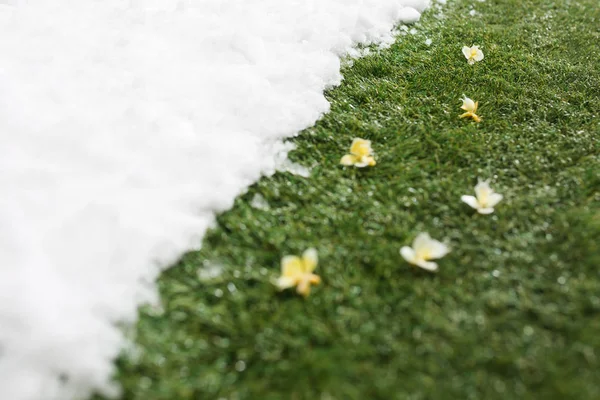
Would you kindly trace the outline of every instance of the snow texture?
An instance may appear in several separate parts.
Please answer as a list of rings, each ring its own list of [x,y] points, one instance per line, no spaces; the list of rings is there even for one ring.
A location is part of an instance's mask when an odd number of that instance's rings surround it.
[[[0,400],[64,400],[88,397],[93,390],[115,395],[116,388],[109,378],[114,371],[113,361],[126,342],[116,323],[134,323],[139,303],[157,300],[153,282],[161,270],[174,262],[183,252],[198,246],[206,229],[213,224],[215,214],[231,207],[235,198],[262,175],[273,173],[285,147],[282,140],[313,124],[329,107],[323,90],[341,82],[340,57],[353,53],[355,44],[391,43],[394,23],[416,21],[429,0],[0,0]]]

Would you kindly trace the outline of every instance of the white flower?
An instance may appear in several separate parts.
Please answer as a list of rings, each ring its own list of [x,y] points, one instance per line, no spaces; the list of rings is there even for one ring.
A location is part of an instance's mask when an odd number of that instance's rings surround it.
[[[305,297],[310,294],[310,284],[320,284],[321,278],[313,273],[317,266],[318,262],[318,256],[317,252],[314,248],[310,248],[303,253],[302,257],[294,256],[286,256],[281,259],[281,276],[273,283],[281,290],[296,286],[297,292]]]
[[[469,98],[463,95],[463,99],[462,100],[463,104],[460,108],[466,111],[466,112],[460,115],[460,118],[471,118],[475,121],[477,122],[481,122],[481,117],[479,117],[476,113],[478,109],[478,102],[476,102]]]
[[[472,47],[465,46],[462,48],[462,52],[468,61],[468,63],[472,65],[473,64],[484,59],[484,55],[477,45],[473,45]]]
[[[438,267],[437,263],[429,261],[429,260],[441,258],[450,252],[450,249],[445,244],[430,237],[428,233],[421,233],[413,240],[412,248],[408,246],[401,247],[400,253],[405,260],[410,263],[430,271],[436,271]]]
[[[494,210],[494,206],[498,204],[503,198],[502,194],[495,193],[493,189],[490,188],[489,183],[489,179],[485,181],[479,181],[474,189],[477,197],[465,195],[461,196],[461,200],[476,210],[481,214],[491,214]]]
[[[359,138],[355,138],[352,143],[350,149],[350,153],[341,158],[340,164],[347,166],[354,166],[358,168],[371,167],[376,165],[376,162],[373,156],[373,151],[371,147],[371,141]]]

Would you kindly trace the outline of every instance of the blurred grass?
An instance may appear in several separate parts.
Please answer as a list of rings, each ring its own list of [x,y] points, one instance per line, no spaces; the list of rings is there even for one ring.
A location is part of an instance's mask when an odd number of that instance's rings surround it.
[[[298,146],[291,159],[313,169],[309,179],[282,173],[261,181],[235,203],[235,207],[218,218],[218,227],[207,235],[202,251],[190,253],[158,280],[164,308],[143,307],[135,336],[139,349],[125,353],[119,361],[119,378],[126,400],[226,399],[600,399],[600,104],[600,11],[597,0],[489,0],[485,2],[454,0],[440,12],[431,8],[417,26],[418,34],[402,36],[394,46],[345,67],[343,85],[328,92],[332,112],[295,140]],[[322,283],[306,301],[292,292],[277,293],[268,280],[278,274],[281,255],[299,253],[311,245],[319,249]],[[440,261],[440,271],[435,275],[412,268],[397,253],[422,230],[452,243],[453,252]],[[506,196],[493,215],[481,217],[459,201],[461,194],[470,194],[478,178],[493,178],[493,187]],[[372,139],[379,165],[369,170],[344,169],[337,164],[354,137]],[[480,101],[481,125],[458,119],[463,94]],[[462,45],[481,44],[487,58],[470,67],[460,52]],[[271,204],[268,212],[251,208],[250,201],[258,192]],[[198,269],[222,274],[199,280]]]

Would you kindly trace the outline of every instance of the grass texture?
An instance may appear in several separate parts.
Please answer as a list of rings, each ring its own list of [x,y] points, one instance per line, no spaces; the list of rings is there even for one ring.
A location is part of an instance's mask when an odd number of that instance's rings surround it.
[[[263,179],[237,200],[233,209],[218,217],[218,226],[207,235],[201,251],[189,253],[158,280],[163,307],[142,307],[135,333],[136,349],[125,352],[119,361],[118,381],[124,386],[122,400],[435,399],[600,399],[600,45],[600,9],[596,0],[457,0],[426,12],[415,34],[401,35],[396,44],[344,67],[345,83],[327,93],[332,111],[294,141],[299,148],[291,154],[293,161],[312,168],[310,179],[283,173]],[[279,293],[269,281],[279,275],[279,260],[285,254],[298,254],[310,246],[319,250],[321,283],[306,300],[292,290]],[[436,275],[408,265],[397,252],[422,231],[449,242],[453,251],[441,261]],[[493,215],[479,215],[460,201],[460,195],[471,194],[478,178],[492,178],[492,187],[505,196]],[[373,169],[358,170],[337,165],[355,136],[372,140],[378,163]],[[480,102],[481,124],[459,119],[462,94]],[[462,45],[479,44],[487,57],[470,67],[461,53]],[[254,209],[250,204],[255,193],[265,197],[269,210]]]

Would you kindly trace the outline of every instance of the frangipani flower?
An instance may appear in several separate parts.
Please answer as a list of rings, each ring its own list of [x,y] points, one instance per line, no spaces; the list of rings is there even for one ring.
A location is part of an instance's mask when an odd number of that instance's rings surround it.
[[[350,149],[350,153],[341,158],[340,164],[347,166],[354,166],[360,168],[377,165],[373,156],[373,152],[371,146],[371,141],[358,138],[355,138],[352,143]]]
[[[278,288],[282,290],[296,286],[297,292],[305,297],[310,294],[310,284],[319,284],[321,281],[320,277],[312,273],[317,268],[318,260],[318,256],[317,252],[314,248],[310,248],[303,253],[302,257],[292,256],[286,256],[281,259],[281,276],[277,279],[275,283]]]
[[[477,197],[465,195],[461,196],[461,200],[472,208],[476,209],[479,214],[491,214],[494,210],[494,206],[498,204],[503,198],[502,194],[495,193],[493,189],[489,185],[489,180],[485,181],[479,181],[474,189]]]
[[[461,109],[465,110],[466,112],[460,115],[460,118],[471,118],[475,121],[477,122],[481,122],[481,118],[476,114],[478,107],[478,102],[475,102],[471,99],[463,95],[464,96],[462,100],[463,102],[463,106],[462,104]]]
[[[412,248],[408,246],[401,247],[400,253],[406,261],[429,271],[437,271],[438,267],[438,264],[429,260],[441,258],[450,252],[450,249],[445,244],[430,237],[428,233],[421,233],[413,240]]]
[[[484,55],[477,45],[473,45],[472,47],[465,46],[462,48],[462,52],[468,61],[469,65],[476,64],[474,63],[484,59]]]

